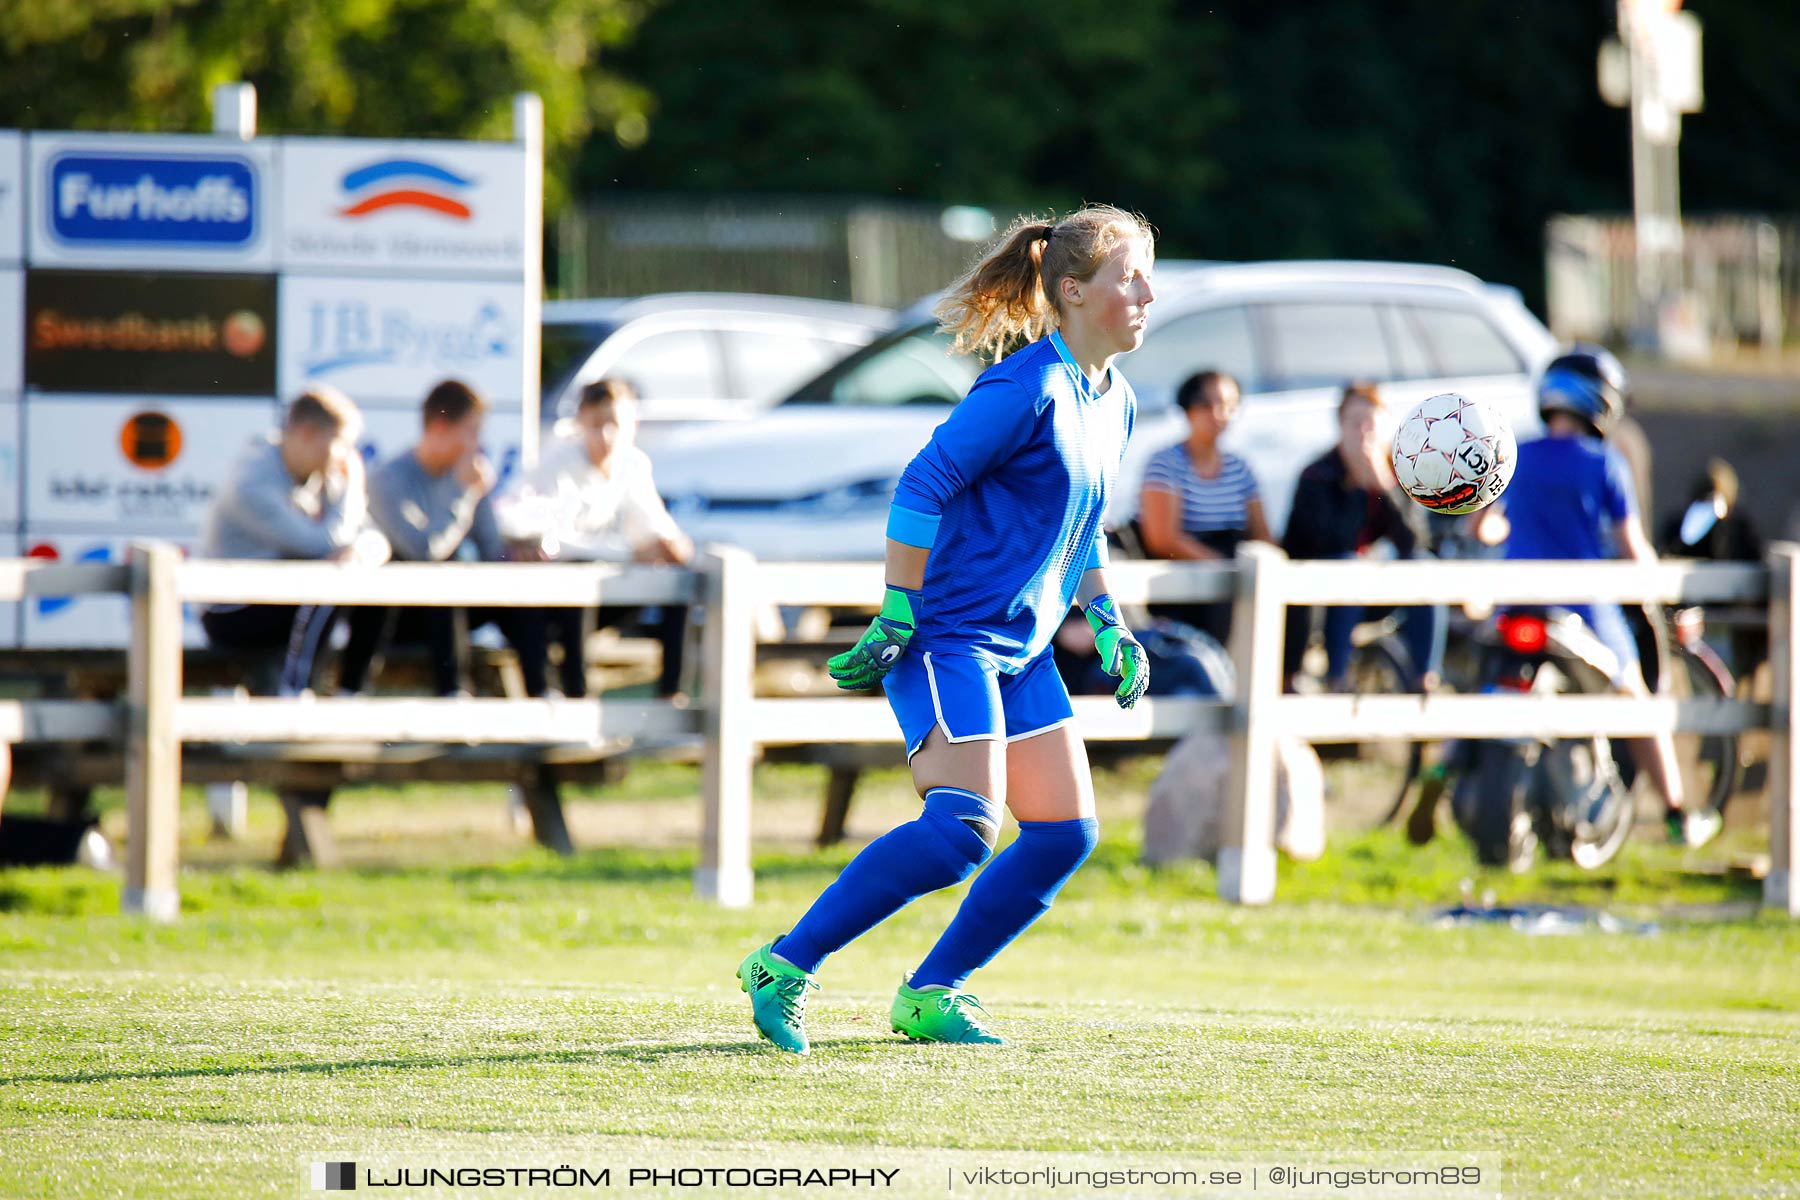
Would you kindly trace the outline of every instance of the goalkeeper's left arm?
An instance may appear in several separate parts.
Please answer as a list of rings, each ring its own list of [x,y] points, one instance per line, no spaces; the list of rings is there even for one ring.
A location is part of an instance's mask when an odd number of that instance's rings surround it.
[[[1121,708],[1130,709],[1146,692],[1149,681],[1149,666],[1144,648],[1124,625],[1111,595],[1103,564],[1096,550],[1081,578],[1077,598],[1093,631],[1103,670],[1121,680],[1115,691],[1115,699]]]

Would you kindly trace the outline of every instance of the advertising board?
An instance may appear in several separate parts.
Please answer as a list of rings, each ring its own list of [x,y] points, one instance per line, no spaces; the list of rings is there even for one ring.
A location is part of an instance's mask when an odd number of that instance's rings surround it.
[[[27,139],[30,187],[27,247],[33,265],[162,266],[184,269],[268,269],[273,263],[271,184],[273,147],[269,144],[203,135],[30,134]]]
[[[313,380],[335,384],[363,406],[417,404],[438,381],[455,377],[471,385],[495,406],[521,406],[523,385],[523,290],[519,283],[442,280],[430,281],[284,275],[280,281],[278,355],[280,396],[291,396]]]
[[[24,253],[24,216],[25,176],[23,135],[15,131],[0,131],[0,264],[23,262]]]
[[[21,517],[20,405],[16,394],[0,392],[0,529],[10,533],[15,529]]]
[[[24,272],[0,266],[0,393],[16,393],[23,387]]]
[[[272,428],[277,414],[272,400],[208,400],[191,398],[47,397],[28,393],[23,413],[24,517],[28,534],[50,530],[105,528],[130,536],[198,536],[206,509],[247,442]]]
[[[315,273],[373,271],[432,272],[463,276],[523,277],[525,266],[524,148],[518,143],[467,143],[290,137],[281,140],[277,159],[282,185],[278,257],[282,270]]]
[[[273,275],[31,270],[26,274],[24,332],[25,384],[45,392],[271,396],[275,385],[276,281]]]
[[[18,605],[19,644],[32,648],[111,648],[126,645],[130,639],[130,617],[128,597],[121,595],[35,596]],[[126,563],[131,539],[101,532],[26,536],[21,542],[26,556],[67,563]],[[183,605],[183,644],[192,648],[207,644],[195,605]],[[193,549],[193,539],[170,539],[186,553]]]
[[[18,645],[20,636],[20,613],[21,605],[17,602],[0,602],[0,648],[10,648]],[[0,558],[16,558],[22,555],[22,544],[15,532],[0,533]]]

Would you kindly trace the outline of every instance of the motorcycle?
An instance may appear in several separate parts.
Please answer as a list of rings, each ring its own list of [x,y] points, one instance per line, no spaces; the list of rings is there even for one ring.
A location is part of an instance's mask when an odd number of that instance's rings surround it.
[[[1454,819],[1473,844],[1480,862],[1526,871],[1540,851],[1591,870],[1613,859],[1628,838],[1635,818],[1631,787],[1636,770],[1611,738],[1597,735],[1580,737],[1462,740],[1450,747],[1445,762]],[[1576,612],[1556,608],[1516,608],[1499,614],[1476,634],[1481,654],[1480,691],[1545,696],[1561,693],[1605,694],[1617,660]]]

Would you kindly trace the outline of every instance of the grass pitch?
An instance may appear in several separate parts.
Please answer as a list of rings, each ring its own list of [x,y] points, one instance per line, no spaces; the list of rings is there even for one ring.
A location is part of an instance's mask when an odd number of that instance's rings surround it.
[[[665,1161],[731,1147],[1041,1149],[1182,1152],[1205,1161],[1277,1152],[1480,1151],[1498,1154],[1506,1196],[1800,1196],[1800,927],[1770,917],[1688,921],[1661,904],[1732,904],[1754,894],[1750,885],[1684,871],[1695,859],[1646,842],[1608,875],[1483,876],[1450,838],[1414,853],[1389,832],[1338,835],[1324,863],[1283,869],[1281,900],[1261,911],[1219,905],[1206,867],[1147,870],[1134,861],[1144,767],[1101,775],[1103,845],[1042,922],[973,982],[1011,1047],[985,1052],[910,1044],[887,1032],[891,989],[949,919],[961,890],[918,902],[827,964],[810,1016],[815,1053],[799,1061],[756,1042],[732,971],[747,949],[784,928],[855,850],[806,851],[818,773],[774,769],[759,776],[758,901],[749,911],[722,911],[691,899],[692,773],[652,766],[623,788],[570,806],[582,856],[560,862],[516,840],[491,789],[348,792],[333,808],[353,867],[334,874],[272,874],[258,864],[273,839],[273,805],[256,804],[251,835],[237,846],[206,846],[198,801],[186,812],[183,920],[163,928],[116,916],[117,879],[88,872],[0,872],[0,1196],[221,1197],[310,1194],[303,1159],[427,1146],[510,1153],[591,1149]],[[1596,902],[1658,922],[1655,934],[1530,937],[1496,926],[1434,928],[1424,913],[1465,893]],[[904,781],[886,773],[860,795],[852,830],[871,835],[909,811]]]

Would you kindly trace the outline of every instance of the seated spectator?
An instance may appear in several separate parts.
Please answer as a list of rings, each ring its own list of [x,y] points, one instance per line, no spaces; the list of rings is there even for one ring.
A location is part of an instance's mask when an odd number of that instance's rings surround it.
[[[315,385],[292,401],[280,430],[252,441],[232,468],[205,516],[199,557],[221,559],[381,560],[387,554],[384,541],[364,529],[368,501],[362,460],[355,447],[361,416],[351,399],[330,385]],[[309,687],[318,651],[326,643],[334,615],[333,606],[214,604],[202,611],[201,621],[211,646],[234,651],[285,651],[278,682],[252,677],[252,691],[293,695]]]
[[[1724,459],[1711,458],[1693,486],[1687,507],[1671,515],[1662,527],[1658,550],[1663,555],[1715,561],[1761,561],[1764,542],[1752,518],[1738,505],[1739,481],[1736,471]]]
[[[606,378],[587,385],[581,393],[573,437],[552,443],[535,469],[516,481],[497,502],[498,517],[516,556],[528,559],[686,564],[692,558],[693,544],[673,521],[656,490],[649,458],[635,443],[639,397],[624,380]],[[566,696],[586,696],[584,642],[592,628],[616,627],[640,615],[638,609],[607,605],[592,612],[566,607],[548,609],[547,622],[564,646],[560,682]],[[688,608],[663,606],[656,620],[663,652],[658,694],[673,695],[679,684]]]
[[[379,465],[369,478],[369,509],[377,527],[387,536],[397,560],[420,562],[464,560],[499,561],[507,557],[489,495],[495,484],[495,471],[479,447],[486,402],[465,383],[448,379],[432,389],[422,404],[422,434],[417,445]],[[351,694],[363,690],[373,659],[384,638],[407,642],[424,642],[429,651],[437,695],[465,694],[457,622],[459,610],[441,605],[390,609],[370,605],[357,609],[351,620],[351,635],[342,660],[340,689]],[[528,694],[538,697],[546,693],[544,637],[541,618],[530,609],[500,607],[466,611],[468,633],[490,623],[498,626],[518,656]]]
[[[1140,501],[1139,529],[1144,550],[1152,558],[1201,561],[1230,560],[1244,539],[1272,542],[1257,484],[1245,461],[1219,448],[1218,442],[1238,410],[1240,391],[1235,378],[1220,371],[1206,371],[1188,378],[1177,391],[1176,401],[1189,420],[1189,438],[1154,454],[1147,466]],[[1196,627],[1223,644],[1228,641],[1231,611],[1229,603],[1151,606],[1151,613]]]
[[[1369,556],[1379,542],[1389,543],[1397,557],[1409,559],[1422,544],[1426,510],[1407,497],[1394,478],[1388,448],[1378,429],[1384,401],[1373,383],[1351,383],[1342,392],[1338,413],[1340,438],[1338,444],[1303,469],[1297,484],[1282,545],[1293,559],[1349,559]],[[1446,616],[1441,606],[1401,609],[1401,632],[1424,689],[1434,688],[1442,656]],[[1357,606],[1332,606],[1325,609],[1324,626],[1328,689],[1348,691],[1353,629],[1362,620],[1383,614]],[[1288,609],[1284,664],[1290,690],[1298,677],[1311,626],[1312,609],[1298,606]]]
[[[1669,516],[1662,529],[1657,549],[1661,555],[1725,562],[1760,562],[1764,553],[1764,541],[1752,517],[1739,505],[1739,478],[1734,468],[1722,458],[1712,458],[1696,481],[1686,508]],[[1767,630],[1736,623],[1729,628],[1730,666],[1741,678],[1752,674],[1768,656]],[[1641,660],[1651,657],[1640,650]]]

